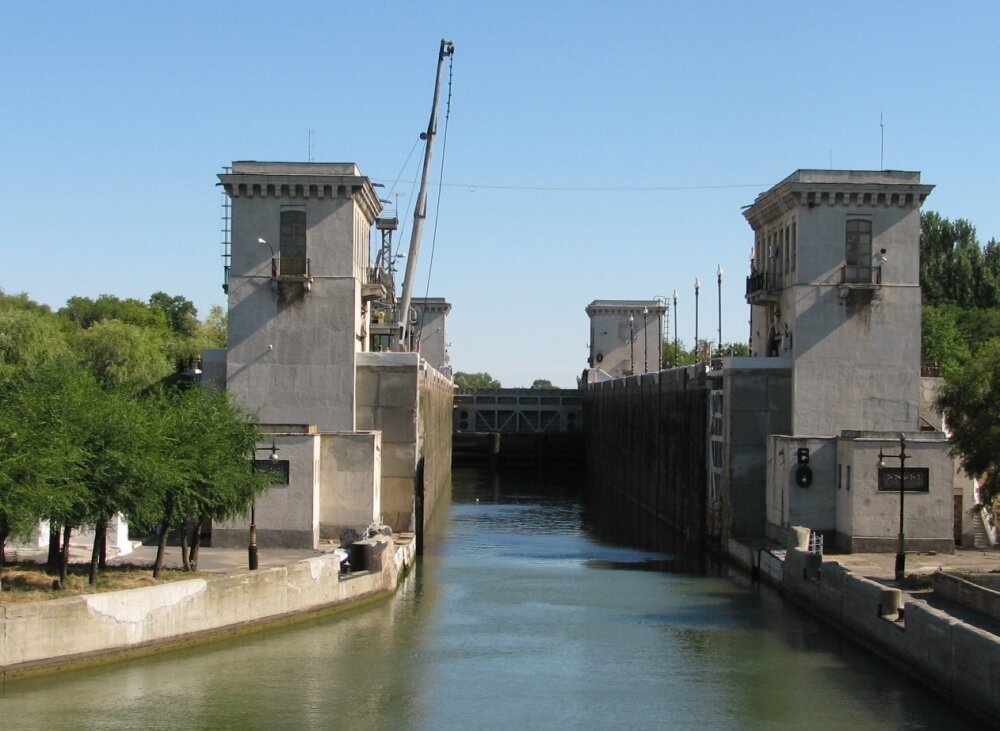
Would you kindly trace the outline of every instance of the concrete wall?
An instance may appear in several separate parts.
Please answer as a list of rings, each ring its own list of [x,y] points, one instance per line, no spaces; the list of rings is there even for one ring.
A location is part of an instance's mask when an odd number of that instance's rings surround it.
[[[383,520],[396,531],[417,530],[412,521],[418,507],[414,501],[422,487],[424,516],[430,516],[437,501],[450,482],[453,387],[451,381],[433,369],[415,353],[364,353],[358,359],[358,428],[382,431],[381,509]]]
[[[381,432],[352,432],[337,434],[323,434],[320,439],[320,539],[338,539],[346,529],[354,529],[360,533],[371,523],[378,521],[381,511]]]
[[[975,573],[958,575],[938,571],[932,576],[934,591],[949,599],[979,612],[1000,622],[1000,575],[996,574]]]
[[[807,607],[816,615],[845,629],[862,644],[872,646],[916,678],[939,690],[956,702],[987,719],[995,720],[1000,714],[1000,637],[958,620],[921,602],[906,601],[902,617],[895,614],[901,598],[898,591],[853,574],[835,562],[823,562],[818,573],[810,570],[817,556],[797,549],[788,549],[783,574],[783,588],[786,596]]]
[[[790,429],[791,379],[788,360],[781,358],[724,358],[722,368],[708,375],[714,380],[722,379],[723,400],[724,460],[722,487],[722,537],[763,537],[766,531],[767,435],[787,433]]]
[[[276,484],[256,499],[255,508],[258,547],[316,548],[320,535],[320,435],[303,426],[294,432],[280,431],[272,434],[281,461],[288,461],[289,481],[287,485]],[[249,519],[248,515],[214,525],[212,531],[212,545],[218,547],[240,547],[248,544]],[[258,454],[258,459],[267,459],[267,443]]]
[[[837,479],[837,446],[835,438],[805,437],[793,437],[774,435],[768,437],[767,520],[767,536],[773,540],[782,541],[789,525],[804,526],[833,538],[836,527]],[[801,448],[809,449],[809,466],[813,474],[812,486],[800,488],[795,481],[798,468],[797,451]]]
[[[250,572],[245,571],[209,579],[194,579],[123,591],[96,594],[0,607],[0,672],[2,676],[55,663],[64,663],[109,653],[116,653],[254,625],[325,608],[392,591],[415,557],[414,541],[386,545],[388,553],[375,570],[341,577],[339,556],[329,553],[281,567]]]

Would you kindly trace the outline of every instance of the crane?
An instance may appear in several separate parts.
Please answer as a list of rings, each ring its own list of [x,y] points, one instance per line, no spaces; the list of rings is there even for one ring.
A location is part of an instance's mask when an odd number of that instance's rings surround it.
[[[426,217],[427,188],[434,140],[437,129],[437,113],[442,75],[445,59],[454,55],[454,44],[451,40],[441,39],[431,113],[427,130],[421,134],[421,139],[425,141],[425,146],[420,186],[414,210],[413,222],[400,305],[397,310],[399,321],[400,347],[406,350],[410,331],[410,322],[409,311],[413,290],[413,283],[424,221]]]

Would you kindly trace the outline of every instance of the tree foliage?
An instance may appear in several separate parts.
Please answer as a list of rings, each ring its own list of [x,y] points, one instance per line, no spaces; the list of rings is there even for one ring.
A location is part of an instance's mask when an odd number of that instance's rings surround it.
[[[546,379],[535,379],[532,384],[530,388],[534,390],[554,390],[558,388],[550,380]]]
[[[163,385],[184,351],[197,353],[203,343],[218,347],[225,330],[224,312],[214,311],[211,323],[198,323],[193,305],[185,299],[157,293],[146,303],[103,295],[96,300],[75,297],[55,314],[24,296],[0,295],[0,444],[0,554],[8,536],[26,534],[47,519],[55,536],[61,536],[60,575],[65,578],[66,550],[72,531],[87,527],[96,530],[90,580],[95,582],[106,528],[113,514],[121,513],[136,530],[159,530],[162,536],[172,529],[197,526],[208,519],[226,519],[247,510],[254,497],[270,485],[268,477],[252,471],[254,449],[261,436],[255,421],[224,393],[210,393],[200,389],[172,390]]]
[[[1000,245],[993,239],[984,247],[980,247],[973,225],[964,219],[951,221],[934,212],[927,211],[921,214],[920,261],[920,283],[924,304],[935,306],[951,304],[964,308],[1000,308]]]
[[[478,390],[490,390],[502,388],[500,381],[495,379],[487,373],[467,373],[458,371],[454,375],[454,382],[456,387],[461,389]]]
[[[952,432],[952,442],[967,474],[981,479],[981,484],[987,496],[994,499],[1000,496],[1000,338],[993,338],[983,345],[976,354],[962,365],[947,372],[939,402]]]

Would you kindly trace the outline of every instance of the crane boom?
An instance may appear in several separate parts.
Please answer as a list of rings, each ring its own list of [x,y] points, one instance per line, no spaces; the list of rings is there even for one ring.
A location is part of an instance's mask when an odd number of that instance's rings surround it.
[[[400,347],[407,348],[410,325],[409,310],[412,297],[414,279],[424,219],[426,218],[426,206],[428,179],[430,171],[433,143],[437,126],[437,113],[444,60],[454,54],[454,43],[442,38],[440,46],[431,113],[427,131],[420,136],[425,140],[425,147],[420,186],[416,202],[400,306],[397,311],[400,322]]]

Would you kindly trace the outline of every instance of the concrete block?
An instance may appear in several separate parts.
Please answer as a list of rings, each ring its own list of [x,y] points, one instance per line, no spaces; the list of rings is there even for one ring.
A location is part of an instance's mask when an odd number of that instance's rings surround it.
[[[375,416],[375,429],[382,431],[384,442],[415,442],[417,437],[417,426],[415,409],[410,407],[396,408],[384,408],[379,408]]]

